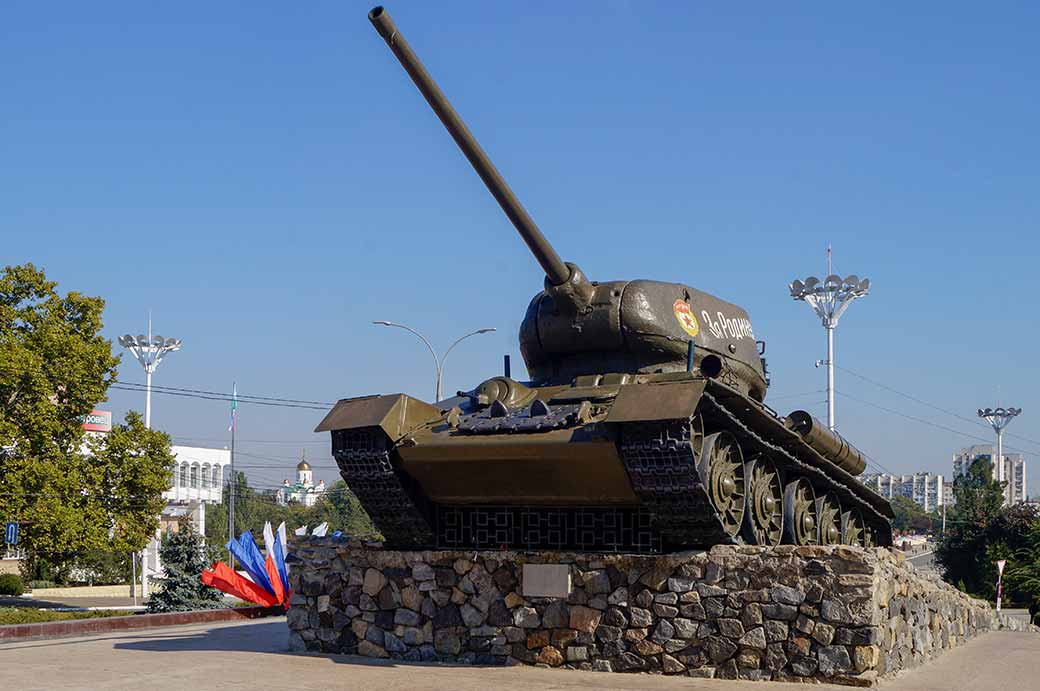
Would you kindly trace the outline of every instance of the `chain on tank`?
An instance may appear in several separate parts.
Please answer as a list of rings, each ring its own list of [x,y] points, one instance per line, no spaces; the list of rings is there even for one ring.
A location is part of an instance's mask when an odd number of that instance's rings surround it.
[[[357,497],[388,544],[397,547],[427,547],[434,544],[434,535],[425,517],[406,488],[405,481],[393,467],[385,433],[377,427],[348,430],[339,430],[333,433],[333,452],[345,481]]]
[[[625,424],[622,428],[619,450],[634,490],[644,506],[654,515],[655,525],[667,545],[688,546],[731,543],[735,540],[722,529],[722,522],[710,501],[696,470],[697,458],[694,448],[694,429],[700,421],[692,420]]]

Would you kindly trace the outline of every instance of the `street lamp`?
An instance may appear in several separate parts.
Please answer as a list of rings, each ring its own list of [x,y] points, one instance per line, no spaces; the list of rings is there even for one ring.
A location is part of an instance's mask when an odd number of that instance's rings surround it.
[[[1006,408],[999,407],[995,409],[987,408],[977,410],[977,415],[988,422],[994,430],[997,438],[996,459],[998,481],[1005,482],[1006,477],[1002,443],[1003,431],[1013,418],[1021,414],[1022,409],[1010,407]],[[1004,505],[1009,504],[1008,488],[1004,488]]]
[[[853,300],[867,295],[870,287],[869,279],[861,279],[853,274],[843,278],[830,272],[831,252],[828,247],[828,276],[821,282],[819,278],[811,276],[803,280],[795,280],[789,286],[791,296],[796,300],[807,302],[818,316],[827,332],[827,359],[816,363],[817,367],[822,364],[827,364],[827,390],[828,426],[831,430],[835,430],[834,395],[834,347],[833,334],[840,318]]]
[[[182,343],[181,339],[169,338],[165,339],[158,335],[153,336],[151,332],[151,319],[149,319],[147,336],[142,334],[135,337],[129,334],[118,337],[118,343],[129,350],[143,367],[146,373],[146,392],[145,425],[150,429],[151,393],[151,381],[152,375],[166,354],[180,349]]]
[[[418,337],[427,347],[434,359],[437,371],[436,384],[436,395],[434,403],[439,402],[442,398],[442,384],[443,364],[448,355],[454,347],[467,338],[477,335],[496,331],[494,327],[488,328],[482,328],[466,334],[458,338],[448,347],[443,356],[439,358],[431,344],[424,336],[417,331],[405,325],[393,322],[380,320],[371,322],[376,325],[400,328],[410,332]]]

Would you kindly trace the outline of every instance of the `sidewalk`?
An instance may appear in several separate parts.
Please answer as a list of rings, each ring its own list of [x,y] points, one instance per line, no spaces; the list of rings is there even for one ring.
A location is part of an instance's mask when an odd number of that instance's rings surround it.
[[[455,691],[510,691],[533,688],[574,689],[680,689],[694,691],[785,691],[794,685],[766,682],[742,682],[628,674],[607,674],[521,667],[489,668],[407,663],[340,656],[286,654],[287,629],[283,617],[243,623],[195,625],[0,645],[0,688],[29,689],[122,689],[140,691],[142,678],[148,680],[149,691],[178,691],[222,687],[328,691],[332,688],[401,690],[410,689],[451,689]],[[931,663],[883,683],[881,689],[895,691],[965,690],[1036,691],[1040,686],[1036,668],[1040,653],[1040,634],[999,632],[979,637]],[[848,687],[812,684],[811,689],[834,691]]]

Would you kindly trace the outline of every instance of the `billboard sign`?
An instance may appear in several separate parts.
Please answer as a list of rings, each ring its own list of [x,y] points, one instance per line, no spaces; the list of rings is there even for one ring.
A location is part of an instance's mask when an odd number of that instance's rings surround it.
[[[112,411],[93,410],[89,414],[85,415],[81,418],[82,422],[82,426],[85,431],[98,432],[110,432],[112,428]]]

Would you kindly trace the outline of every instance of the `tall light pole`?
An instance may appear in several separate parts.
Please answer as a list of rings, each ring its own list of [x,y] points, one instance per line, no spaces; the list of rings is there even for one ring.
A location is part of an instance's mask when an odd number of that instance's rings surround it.
[[[804,280],[795,280],[789,286],[791,296],[796,300],[800,300],[808,303],[820,319],[827,333],[827,361],[817,361],[816,365],[827,364],[827,386],[828,426],[831,430],[835,430],[834,341],[834,331],[840,318],[852,301],[868,294],[870,286],[870,279],[861,279],[853,274],[843,278],[831,272],[831,251],[828,246],[828,275],[822,282],[816,276],[811,276]]]
[[[430,352],[434,359],[436,367],[436,395],[434,403],[439,402],[442,398],[442,378],[444,362],[448,355],[454,347],[467,338],[477,335],[496,331],[494,327],[488,328],[482,328],[466,334],[455,340],[448,348],[442,357],[438,357],[431,343],[421,334],[412,328],[405,325],[393,322],[378,320],[371,323],[383,326],[400,328],[410,332],[422,340]]]
[[[147,335],[141,334],[135,337],[129,334],[118,337],[118,341],[120,345],[130,350],[146,372],[146,389],[145,426],[150,429],[151,397],[151,381],[152,375],[166,354],[177,350],[181,347],[182,340],[173,338],[165,339],[161,336],[152,334],[151,318],[149,315]],[[148,580],[146,564],[146,549],[141,552],[141,590],[143,598],[148,596]]]
[[[1002,443],[1003,430],[1007,427],[1013,418],[1021,414],[1022,409],[1010,407],[1006,408],[999,407],[995,409],[987,408],[977,410],[978,417],[986,420],[993,428],[997,436],[996,459],[998,481],[1005,482],[1006,477]],[[1004,487],[1004,505],[1010,504],[1009,487]]]
[[[129,334],[121,336],[117,339],[120,345],[130,350],[146,372],[146,391],[145,426],[150,429],[151,397],[151,383],[152,375],[166,354],[180,349],[182,343],[180,339],[170,338],[166,339],[158,335],[153,336],[151,332],[151,319],[149,319],[147,336],[142,334],[135,337]]]

